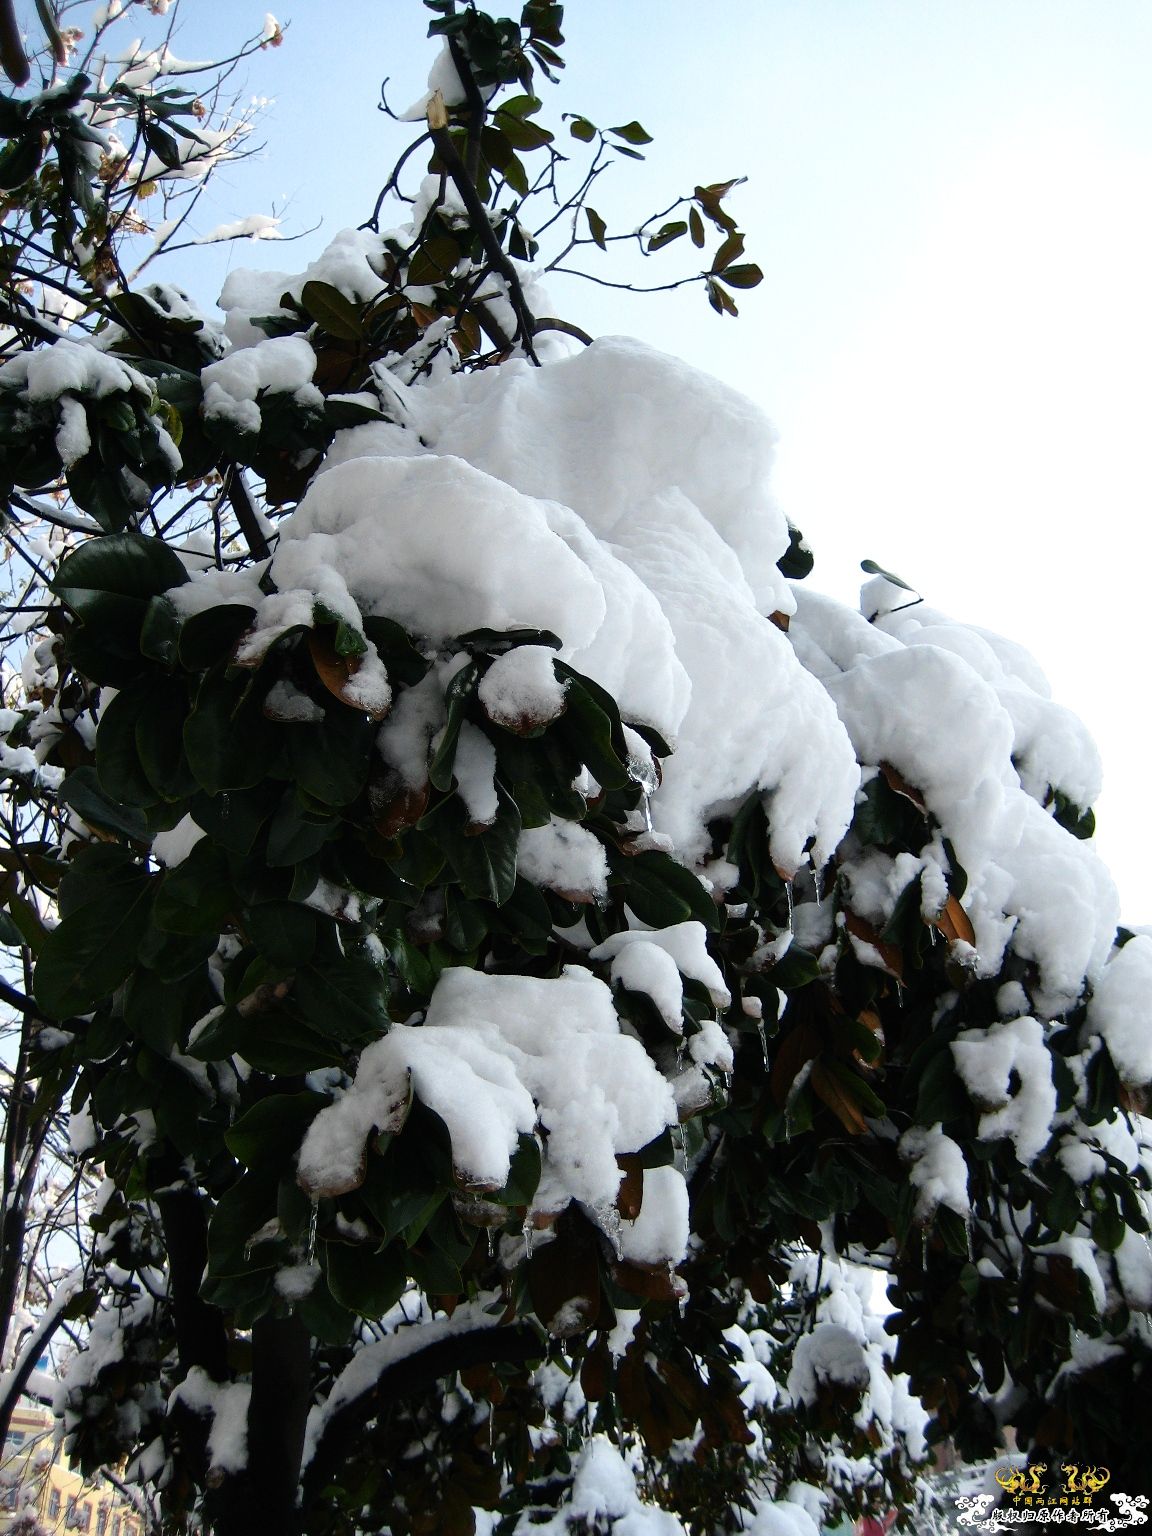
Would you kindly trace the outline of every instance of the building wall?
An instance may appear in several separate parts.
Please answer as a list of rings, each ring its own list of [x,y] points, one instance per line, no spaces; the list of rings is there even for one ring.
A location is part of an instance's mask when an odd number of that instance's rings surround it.
[[[143,1536],[143,1524],[140,1516],[105,1478],[87,1481],[71,1467],[62,1447],[55,1439],[55,1420],[47,1409],[29,1404],[14,1411],[7,1441],[0,1452],[0,1534],[11,1530],[21,1510],[33,1509],[41,1525],[55,1536],[77,1531],[90,1536]]]

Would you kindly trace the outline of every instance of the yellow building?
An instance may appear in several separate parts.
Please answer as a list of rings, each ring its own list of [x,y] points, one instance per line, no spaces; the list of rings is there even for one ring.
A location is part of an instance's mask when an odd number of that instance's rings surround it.
[[[91,1536],[143,1536],[143,1523],[139,1514],[106,1478],[86,1481],[70,1464],[61,1445],[56,1441],[54,1418],[47,1408],[23,1404],[14,1412],[6,1442],[0,1452],[0,1534],[20,1527],[21,1517],[33,1512],[43,1529],[52,1533],[84,1532]]]

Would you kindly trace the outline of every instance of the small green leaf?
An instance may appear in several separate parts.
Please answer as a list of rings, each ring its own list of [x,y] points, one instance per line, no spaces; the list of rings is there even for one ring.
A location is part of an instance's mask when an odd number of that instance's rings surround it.
[[[753,263],[726,266],[723,274],[725,283],[736,289],[750,289],[756,286],[762,281],[763,275],[761,268]]]
[[[866,573],[880,576],[892,584],[904,590],[912,592],[916,590],[898,576],[881,567],[874,561],[870,559],[864,559],[860,564],[862,570]]]
[[[341,291],[330,284],[314,280],[304,284],[300,297],[300,304],[312,319],[331,335],[348,342],[359,342],[363,334],[363,319],[360,311]]]
[[[602,250],[606,249],[606,226],[605,222],[596,210],[586,205],[584,210],[592,239]]]
[[[644,145],[652,142],[652,138],[638,122],[634,120],[625,124],[611,128],[607,131],[633,145]]]
[[[596,138],[598,130],[592,122],[582,116],[571,116],[569,127],[570,134],[579,141],[587,143]]]
[[[744,251],[744,237],[738,232],[734,232],[726,237],[717,250],[710,271],[716,275],[724,274],[729,265]]]
[[[688,229],[688,223],[684,219],[665,223],[656,234],[649,239],[647,248],[649,253],[655,252],[683,235]]]

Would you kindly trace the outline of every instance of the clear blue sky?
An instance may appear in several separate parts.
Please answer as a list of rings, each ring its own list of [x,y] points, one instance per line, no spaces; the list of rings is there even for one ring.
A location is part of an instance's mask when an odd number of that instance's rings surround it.
[[[742,319],[718,321],[695,291],[658,300],[556,287],[556,307],[596,332],[628,331],[686,357],[753,395],[781,427],[780,492],[817,552],[816,583],[850,598],[864,555],[897,569],[936,605],[1024,641],[1048,669],[1057,696],[1087,718],[1104,749],[1108,786],[1101,808],[1102,850],[1116,872],[1132,920],[1152,921],[1141,869],[1149,850],[1144,711],[1152,487],[1147,448],[1152,410],[1152,197],[1152,4],[1138,0],[738,0],[719,8],[680,0],[571,0],[566,17],[568,72],[546,99],[604,123],[638,117],[655,137],[643,166],[623,168],[596,202],[610,222],[630,223],[700,181],[747,175],[735,206],[766,281],[742,300]],[[337,229],[364,219],[405,135],[374,109],[382,77],[399,108],[420,95],[432,53],[418,0],[283,0],[287,40],[247,65],[245,94],[274,97],[261,122],[265,154],[222,175],[201,227],[251,212],[282,212],[286,234],[324,224],[296,245],[243,244],[182,259],[182,278],[198,295],[212,291],[227,264],[300,269]],[[263,22],[263,10],[226,0],[188,0],[178,53],[205,58]]]

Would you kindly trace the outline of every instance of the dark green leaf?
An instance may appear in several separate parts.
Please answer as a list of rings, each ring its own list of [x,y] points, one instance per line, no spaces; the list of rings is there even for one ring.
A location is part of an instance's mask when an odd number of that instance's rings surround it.
[[[274,1093],[261,1100],[241,1116],[225,1134],[225,1142],[235,1157],[249,1168],[262,1164],[284,1165],[290,1163],[315,1115],[330,1101],[320,1093],[309,1091],[297,1093]]]
[[[140,648],[143,655],[172,667],[177,661],[181,626],[178,612],[171,600],[161,594],[150,599],[145,611],[140,634]]]
[[[339,1304],[363,1317],[378,1319],[391,1309],[403,1293],[408,1281],[407,1255],[402,1245],[396,1241],[377,1253],[361,1245],[330,1242],[325,1245],[327,1278],[332,1295]]]
[[[613,875],[612,883],[637,917],[654,928],[662,928],[695,918],[713,931],[720,925],[716,906],[695,875],[663,852],[650,851],[631,856],[618,856],[612,859]]]
[[[156,925],[166,932],[185,935],[219,933],[237,902],[229,880],[227,854],[205,837],[198,842],[182,862],[165,872],[160,881],[153,914]]]
[[[354,950],[338,961],[310,962],[297,971],[293,999],[309,1026],[336,1040],[351,1041],[381,1036],[389,1027],[387,978],[369,954],[362,949]]]
[[[656,234],[649,239],[647,248],[649,253],[655,252],[683,235],[689,228],[686,220],[678,220],[665,223]]]
[[[154,882],[137,866],[131,878],[122,870],[102,899],[93,899],[69,912],[44,941],[36,965],[34,986],[37,1001],[48,1017],[58,1019],[88,1011],[126,979],[136,962],[140,938],[145,926],[154,890]]]
[[[200,786],[210,794],[253,787],[265,778],[279,743],[275,728],[263,715],[258,691],[249,683],[211,675],[203,680],[182,734],[188,763]]]
[[[432,828],[456,878],[467,895],[501,905],[512,895],[516,882],[516,857],[521,825],[519,812],[512,798],[501,792],[499,811],[493,824],[476,833],[470,829],[467,813],[458,797],[450,797],[436,812]]]
[[[148,710],[152,696],[152,686],[132,688],[119,692],[104,709],[99,721],[96,744],[96,766],[101,788],[109,799],[123,806],[149,807],[160,798],[141,765],[136,742],[137,725],[143,712]]]
[[[206,670],[231,655],[241,635],[251,624],[255,616],[255,610],[247,605],[223,604],[189,616],[182,625],[178,646],[180,663],[192,672]]]
[[[295,902],[273,901],[252,906],[245,914],[244,924],[252,941],[268,959],[279,965],[294,966],[308,963],[315,952],[319,917],[314,910]]]
[[[480,669],[475,661],[457,670],[446,688],[447,720],[429,771],[430,782],[437,789],[446,790],[452,785],[452,772],[460,731],[481,676]]]
[[[78,612],[84,613],[85,592],[109,593],[146,600],[187,582],[188,574],[178,556],[163,540],[134,533],[121,533],[88,540],[64,559],[51,583],[52,590]]]
[[[61,800],[74,810],[92,827],[143,842],[150,841],[150,833],[147,819],[141,810],[121,805],[108,797],[100,785],[95,768],[84,766],[69,774],[60,792]]]
[[[301,790],[326,805],[337,807],[350,804],[363,790],[367,781],[376,726],[363,715],[333,702],[322,722],[294,725],[284,732],[289,770]]]

